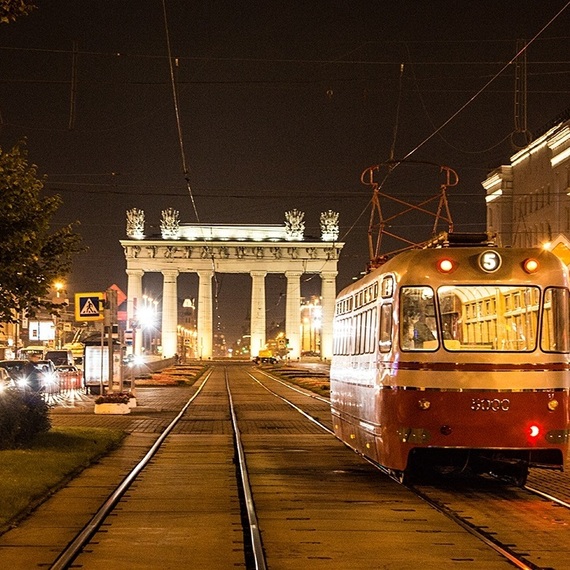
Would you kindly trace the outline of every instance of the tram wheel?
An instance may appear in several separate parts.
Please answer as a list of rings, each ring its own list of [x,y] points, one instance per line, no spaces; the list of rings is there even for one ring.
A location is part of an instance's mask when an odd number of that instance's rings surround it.
[[[410,472],[406,470],[402,471],[396,470],[390,470],[389,474],[390,474],[391,478],[395,480],[399,483],[403,485],[411,485],[413,481],[412,482],[412,477]]]
[[[528,476],[529,472],[528,464],[525,462],[520,462],[520,464],[515,468],[512,476],[513,484],[519,487],[524,487],[527,481]]]

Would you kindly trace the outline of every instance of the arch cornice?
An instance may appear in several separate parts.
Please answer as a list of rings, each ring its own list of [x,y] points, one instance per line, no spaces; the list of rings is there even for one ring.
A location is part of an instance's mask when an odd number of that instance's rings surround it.
[[[297,270],[306,273],[317,273],[335,269],[344,243],[315,241],[292,242],[228,241],[202,241],[182,242],[178,240],[165,240],[120,240],[127,262],[127,270],[160,271],[168,268],[186,272],[193,272],[210,268],[221,273],[248,273],[257,268],[273,273],[280,273]]]

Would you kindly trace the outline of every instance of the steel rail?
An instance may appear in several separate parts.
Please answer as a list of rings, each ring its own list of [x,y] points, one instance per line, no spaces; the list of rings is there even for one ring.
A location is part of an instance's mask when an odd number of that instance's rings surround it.
[[[295,391],[304,395],[320,401],[324,403],[330,404],[330,399],[308,391],[304,389],[294,386],[279,378],[263,370],[259,370],[259,372],[274,381],[280,383],[289,389]]]
[[[560,506],[570,509],[570,503],[564,501],[544,492],[532,487],[526,485],[522,488],[529,492],[535,494],[552,502]]]
[[[141,471],[145,468],[161,446],[166,438],[180,420],[190,405],[201,391],[212,373],[211,369],[207,374],[197,390],[158,438],[147,453],[122,481],[78,534],[60,554],[50,567],[50,570],[64,570],[68,568],[100,527],[106,518],[135,480]]]
[[[229,384],[229,378],[226,367],[225,372],[226,387],[229,399],[231,416],[238,462],[240,476],[247,514],[255,566],[257,570],[266,570],[267,566],[260,532],[248,474],[245,456],[236,414],[231,391]]]
[[[335,435],[333,430],[308,413],[303,410],[292,402],[288,400],[284,397],[278,394],[262,383],[259,379],[255,378],[252,374],[248,372],[248,375],[257,383],[267,391],[294,409],[309,420],[331,435]],[[302,392],[301,393],[309,398],[309,395]]]
[[[528,561],[522,556],[513,553],[511,549],[503,545],[487,533],[479,529],[437,501],[434,500],[413,486],[400,483],[433,508],[460,526],[470,534],[480,540],[493,550],[508,560],[518,568],[522,570],[538,570],[540,567]]]

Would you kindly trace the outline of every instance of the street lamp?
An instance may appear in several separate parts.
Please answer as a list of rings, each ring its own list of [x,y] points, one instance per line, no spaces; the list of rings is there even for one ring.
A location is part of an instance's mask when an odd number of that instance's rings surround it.
[[[55,333],[54,338],[55,348],[61,348],[63,334],[60,334],[59,328],[62,327],[62,319],[58,318],[58,315],[54,314],[53,318],[54,322]],[[62,280],[57,280],[52,285],[55,292],[55,296],[54,303],[58,304],[60,309],[63,307],[61,297],[63,290],[64,292],[65,284]]]
[[[137,308],[137,321],[143,332],[143,348],[146,352],[145,336],[144,332],[147,331],[146,340],[150,339],[149,335],[156,324],[157,320],[157,309],[158,301],[145,294],[143,297],[143,303]]]
[[[58,280],[59,281],[54,282],[53,285],[54,290],[55,288],[56,294],[56,298],[60,298],[60,297],[65,285],[63,282]]]

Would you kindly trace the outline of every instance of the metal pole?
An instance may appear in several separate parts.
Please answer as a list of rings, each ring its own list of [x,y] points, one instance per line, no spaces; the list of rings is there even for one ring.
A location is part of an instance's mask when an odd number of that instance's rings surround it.
[[[103,364],[104,344],[104,322],[101,323],[100,347],[100,395],[104,394],[103,372],[104,368]]]

